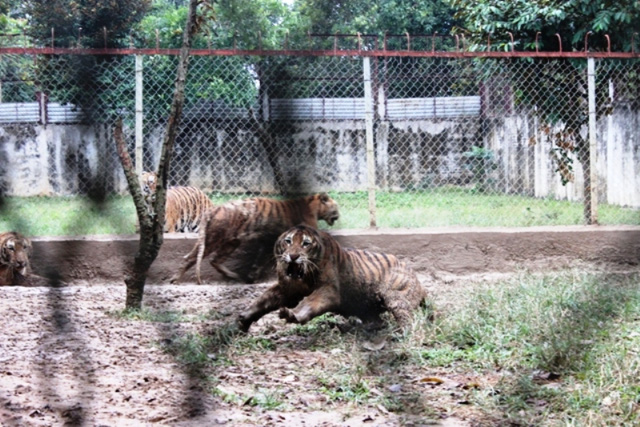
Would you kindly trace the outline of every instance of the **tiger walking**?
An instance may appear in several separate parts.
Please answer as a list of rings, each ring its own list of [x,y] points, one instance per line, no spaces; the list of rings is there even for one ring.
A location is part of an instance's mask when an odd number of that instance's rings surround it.
[[[185,256],[183,264],[179,270],[171,279],[172,284],[178,282],[189,268],[196,264],[196,281],[201,284],[200,268],[202,259],[212,254],[211,265],[226,278],[252,283],[256,278],[264,255],[270,253],[273,245],[282,231],[301,223],[317,227],[318,221],[323,220],[332,226],[339,217],[338,205],[327,193],[319,193],[311,196],[289,200],[279,200],[264,198],[253,198],[230,202],[213,208],[206,213],[204,224],[200,231],[198,240],[190,253]],[[230,258],[232,254],[251,260],[250,264],[234,271],[224,265],[224,261]]]
[[[198,232],[204,215],[208,210],[212,209],[214,205],[205,193],[196,187],[188,186],[176,186],[167,188],[166,196],[164,232],[168,233],[181,232]],[[157,177],[154,172],[142,172],[142,190],[148,214],[153,215],[153,205],[156,195]]]

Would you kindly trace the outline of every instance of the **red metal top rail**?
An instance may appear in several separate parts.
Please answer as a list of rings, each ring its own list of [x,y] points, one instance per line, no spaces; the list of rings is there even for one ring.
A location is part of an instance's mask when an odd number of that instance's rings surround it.
[[[611,52],[609,35],[605,35],[608,46],[607,51],[589,51],[588,40],[592,32],[585,34],[583,51],[563,51],[560,34],[557,34],[559,51],[539,51],[538,46],[538,33],[535,40],[536,51],[515,51],[513,35],[509,31],[510,51],[491,51],[491,40],[488,36],[485,51],[467,51],[464,35],[461,39],[454,35],[456,46],[454,51],[436,50],[436,39],[444,37],[435,33],[431,35],[385,34],[383,40],[382,49],[379,48],[378,35],[366,34],[308,34],[308,38],[333,38],[333,49],[288,49],[288,40],[284,39],[284,49],[239,49],[235,47],[231,49],[190,49],[191,54],[197,56],[277,56],[378,57],[430,57],[453,58],[475,57],[497,58],[640,58],[640,53],[634,50],[634,34],[631,39],[632,52]],[[69,48],[53,47],[53,38],[51,47],[0,47],[0,54],[67,55],[178,55],[180,50],[175,48],[159,48],[159,40],[156,40],[156,48],[81,48]],[[413,40],[431,38],[431,50],[416,50],[411,48]],[[399,38],[406,39],[406,49],[387,49],[389,38]],[[347,49],[338,47],[338,39],[356,38],[357,48]],[[363,39],[373,39],[374,47],[363,47],[362,43]],[[462,48],[459,47],[462,40]]]
[[[316,56],[339,57],[344,56],[355,57],[432,57],[453,58],[476,57],[501,58],[640,58],[640,52],[591,52],[577,51],[573,52],[515,51],[508,52],[484,51],[431,51],[339,49],[333,50],[294,50],[288,49],[276,50],[256,49],[252,50],[234,49],[191,49],[190,53],[195,56]],[[179,49],[144,48],[98,48],[94,49],[82,48],[49,48],[45,47],[37,48],[0,47],[0,55],[5,54],[61,55],[179,55]]]

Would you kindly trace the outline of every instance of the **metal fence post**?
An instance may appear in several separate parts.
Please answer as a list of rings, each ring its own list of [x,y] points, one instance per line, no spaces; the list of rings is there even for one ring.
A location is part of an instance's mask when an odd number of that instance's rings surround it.
[[[143,166],[143,55],[135,55],[135,167],[138,177],[141,177]]]
[[[588,185],[589,194],[584,196],[589,198],[590,211],[587,219],[589,224],[598,224],[598,206],[597,191],[598,187],[597,172],[597,157],[596,112],[595,61],[593,57],[587,59],[588,71],[588,112],[589,116],[588,120],[589,148],[589,187]]]
[[[364,93],[365,121],[366,155],[369,211],[370,217],[370,227],[376,227],[376,186],[375,163],[373,124],[374,115],[372,86],[371,79],[371,72],[370,57],[364,56],[363,61]]]

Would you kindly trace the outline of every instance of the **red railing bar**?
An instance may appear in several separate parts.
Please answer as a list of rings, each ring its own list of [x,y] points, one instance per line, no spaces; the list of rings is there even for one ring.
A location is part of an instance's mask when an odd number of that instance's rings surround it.
[[[458,51],[454,52],[440,51],[411,51],[403,50],[399,51],[383,50],[360,50],[354,49],[334,50],[293,50],[289,49],[277,50],[264,50],[256,49],[252,50],[234,49],[191,49],[190,53],[195,56],[343,56],[396,57],[489,57],[497,58],[502,57],[576,58],[597,57],[630,58],[640,58],[640,52],[587,52],[578,51],[574,52],[545,52],[541,51],[535,52],[522,51],[512,52],[476,52]],[[0,47],[0,54],[73,55],[179,55],[179,49],[167,48],[158,49],[154,48],[61,48],[39,47],[26,48],[16,47]]]

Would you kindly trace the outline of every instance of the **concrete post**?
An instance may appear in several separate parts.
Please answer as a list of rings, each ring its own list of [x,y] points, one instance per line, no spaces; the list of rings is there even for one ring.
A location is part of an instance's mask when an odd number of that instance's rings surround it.
[[[371,78],[371,72],[370,57],[363,57],[364,93],[365,121],[366,153],[368,194],[370,221],[370,227],[376,227],[376,186],[375,163],[374,140],[373,119],[374,119],[373,96]]]
[[[597,192],[598,188],[597,169],[597,147],[596,122],[597,118],[596,114],[595,61],[593,57],[587,58],[588,66],[588,109],[589,159],[589,195],[585,194],[585,197],[590,197],[589,201],[590,205],[588,223],[593,225],[598,223],[598,205]]]

